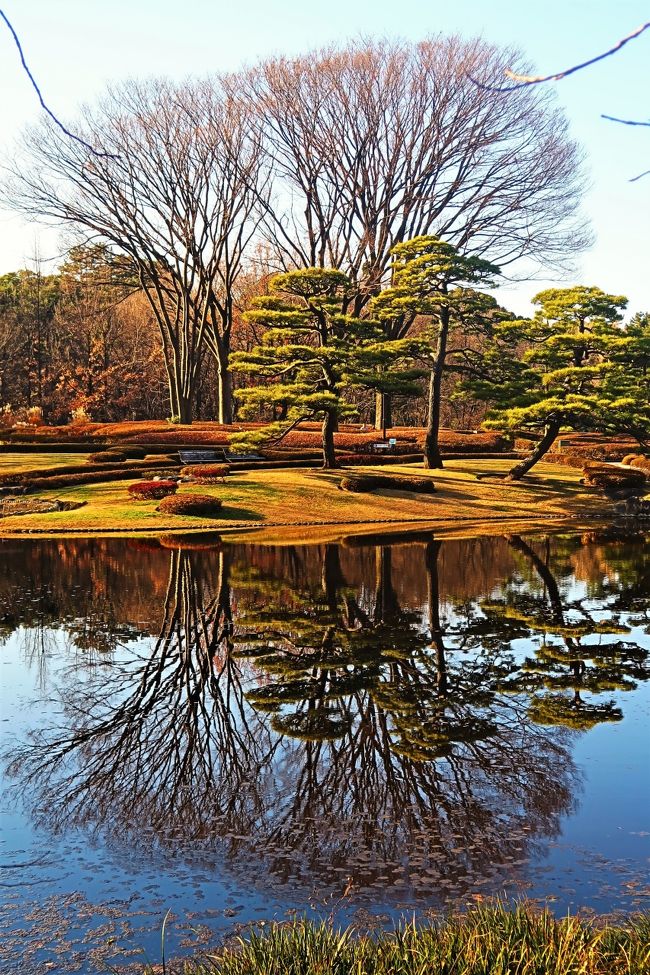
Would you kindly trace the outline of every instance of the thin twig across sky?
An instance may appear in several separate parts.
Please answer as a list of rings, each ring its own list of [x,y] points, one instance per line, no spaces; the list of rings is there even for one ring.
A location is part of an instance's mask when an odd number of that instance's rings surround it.
[[[542,76],[530,76],[518,74],[508,69],[503,73],[516,84],[500,87],[485,85],[476,78],[470,76],[472,81],[480,88],[499,93],[505,93],[545,82],[561,80],[614,54],[630,41],[637,38],[650,27],[650,21],[645,23],[620,40],[612,47],[606,51],[585,61],[558,72]],[[650,125],[650,122],[631,122],[607,116],[602,116],[611,120],[624,122],[624,124],[633,124]]]
[[[537,76],[519,74],[505,68],[504,74],[516,84],[498,87],[484,84],[475,77],[469,75],[470,80],[478,87],[483,90],[498,93],[507,93],[538,84],[561,80],[571,75],[611,56],[619,51],[630,41],[637,38],[650,27],[650,21],[643,24],[620,40],[608,50],[585,61],[553,74]],[[650,121],[632,120],[601,113],[601,118],[624,125],[650,127]],[[630,183],[650,174],[650,169],[630,179]]]
[[[26,61],[20,40],[12,24],[2,9],[0,7],[0,17],[6,25],[12,36],[19,53],[20,58],[23,68],[33,87],[44,110],[62,132],[71,139],[84,146],[90,152],[97,157],[112,158],[118,158],[109,153],[97,150],[82,138],[70,131],[58,118],[47,105],[40,89]]]

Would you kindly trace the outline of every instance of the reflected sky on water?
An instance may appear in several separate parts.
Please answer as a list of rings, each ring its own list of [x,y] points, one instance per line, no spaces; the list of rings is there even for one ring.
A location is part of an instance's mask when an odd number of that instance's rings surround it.
[[[159,958],[161,919],[171,909],[167,950],[173,954],[206,946],[251,922],[308,913],[371,927],[500,894],[548,901],[557,910],[617,911],[650,906],[650,767],[647,742],[650,719],[650,560],[643,536],[612,531],[577,536],[488,538],[440,542],[431,535],[352,537],[337,545],[273,546],[222,543],[216,536],[167,536],[159,540],[5,540],[0,543],[0,638],[2,783],[0,857],[0,961],[7,972],[92,971],[106,961],[121,966]]]

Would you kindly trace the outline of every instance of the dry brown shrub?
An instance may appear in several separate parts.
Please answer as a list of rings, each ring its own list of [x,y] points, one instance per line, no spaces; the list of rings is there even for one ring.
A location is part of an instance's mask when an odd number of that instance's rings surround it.
[[[214,517],[219,515],[222,508],[222,501],[217,497],[210,495],[187,494],[163,498],[157,510],[165,514],[191,516]]]
[[[225,464],[197,464],[184,467],[181,470],[181,476],[190,477],[200,483],[207,483],[219,481],[224,481],[226,476],[230,473],[231,469],[229,465]]]
[[[164,499],[176,492],[178,486],[176,481],[167,480],[157,481],[141,481],[130,485],[127,489],[130,496],[135,500],[157,500]]]
[[[127,460],[127,455],[125,452],[118,450],[107,450],[89,454],[87,462],[91,464],[118,464]]]

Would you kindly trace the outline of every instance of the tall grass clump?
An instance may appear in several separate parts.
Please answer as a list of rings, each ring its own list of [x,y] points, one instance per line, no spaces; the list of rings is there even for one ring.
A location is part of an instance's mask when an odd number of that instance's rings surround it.
[[[406,925],[397,931],[373,937],[306,921],[272,926],[266,934],[253,933],[248,939],[186,968],[194,975],[648,975],[650,971],[650,915],[643,915],[614,926],[602,926],[573,916],[558,920],[547,911],[539,911],[525,904],[510,910],[500,905],[480,906],[425,927]]]

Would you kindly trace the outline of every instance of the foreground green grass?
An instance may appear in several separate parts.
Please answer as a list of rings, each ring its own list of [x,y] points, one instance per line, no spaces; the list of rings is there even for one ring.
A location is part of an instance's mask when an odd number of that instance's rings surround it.
[[[499,906],[473,908],[469,913],[452,917],[430,927],[407,926],[395,933],[369,937],[306,922],[274,926],[264,935],[257,935],[198,964],[188,964],[186,971],[195,975],[647,975],[650,971],[650,913],[615,925],[603,926],[575,918],[556,919],[549,913],[522,906],[509,910]]]

